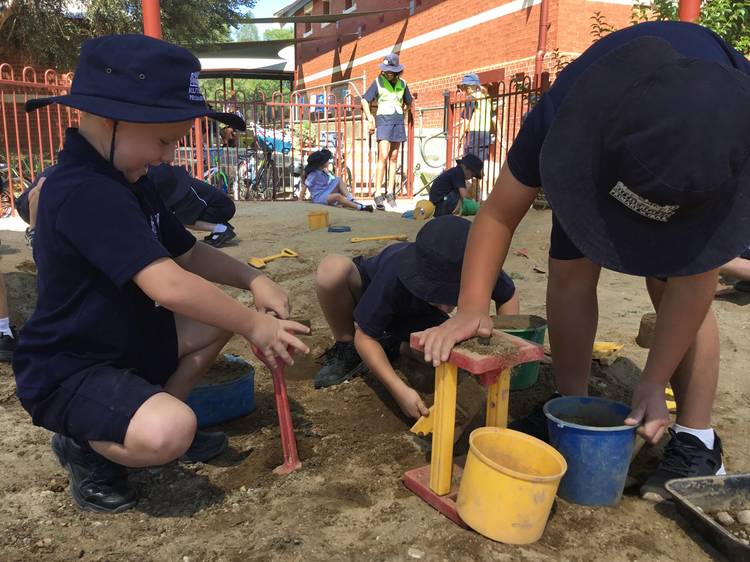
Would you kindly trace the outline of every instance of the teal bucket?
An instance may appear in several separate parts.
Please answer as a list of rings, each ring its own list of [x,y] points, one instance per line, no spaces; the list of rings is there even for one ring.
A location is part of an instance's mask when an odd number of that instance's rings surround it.
[[[545,319],[535,315],[501,315],[494,318],[494,328],[534,343],[542,345],[544,341],[547,324]],[[513,368],[511,377],[510,390],[523,390],[531,387],[538,381],[539,361],[518,365]]]

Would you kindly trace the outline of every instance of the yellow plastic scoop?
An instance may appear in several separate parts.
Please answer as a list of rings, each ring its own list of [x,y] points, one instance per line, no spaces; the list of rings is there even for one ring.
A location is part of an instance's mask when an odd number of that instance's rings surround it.
[[[620,350],[624,347],[624,344],[613,342],[598,341],[593,343],[592,359],[599,361],[601,365],[610,366],[618,358]]]
[[[298,254],[294,251],[288,248],[283,248],[280,253],[268,256],[262,258],[252,257],[248,260],[248,264],[253,267],[260,269],[264,268],[267,263],[274,260],[282,258],[298,257]]]
[[[434,409],[434,405],[429,408],[429,414],[426,416],[421,416],[410,429],[411,432],[417,435],[424,436],[431,434],[433,430],[434,421],[435,417],[433,414]]]
[[[408,236],[404,234],[398,234],[396,235],[387,235],[364,237],[355,237],[351,238],[351,243],[356,243],[368,241],[391,240],[406,241],[408,238]]]

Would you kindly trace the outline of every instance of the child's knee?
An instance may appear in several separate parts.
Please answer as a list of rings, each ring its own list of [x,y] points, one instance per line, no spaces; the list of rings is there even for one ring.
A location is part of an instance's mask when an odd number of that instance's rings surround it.
[[[163,407],[157,419],[153,419],[147,425],[139,424],[129,428],[125,443],[127,448],[138,449],[141,454],[147,456],[153,465],[161,465],[174,461],[183,455],[191,445],[197,430],[197,420],[195,414],[189,406],[175,399],[168,407]]]
[[[328,289],[337,287],[346,282],[352,263],[350,259],[344,256],[338,255],[328,255],[319,264],[316,274],[316,283],[318,287]]]

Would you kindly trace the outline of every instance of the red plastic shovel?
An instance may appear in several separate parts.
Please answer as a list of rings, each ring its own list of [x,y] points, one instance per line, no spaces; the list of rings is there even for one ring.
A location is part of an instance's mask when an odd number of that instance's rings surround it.
[[[273,470],[275,474],[285,475],[301,468],[302,464],[298,456],[296,442],[287,394],[284,374],[285,364],[281,359],[277,357],[277,366],[272,369],[263,353],[257,347],[252,346],[253,353],[268,367],[272,374],[273,385],[280,430],[281,441],[284,459],[284,463]]]

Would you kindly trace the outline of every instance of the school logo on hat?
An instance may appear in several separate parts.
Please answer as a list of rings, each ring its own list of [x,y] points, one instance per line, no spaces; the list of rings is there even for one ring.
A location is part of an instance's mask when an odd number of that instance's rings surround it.
[[[205,101],[203,96],[201,92],[198,80],[200,72],[191,72],[190,76],[189,91],[189,99],[192,101]]]

